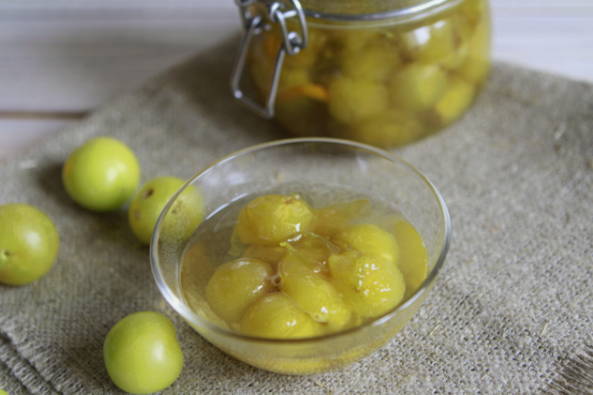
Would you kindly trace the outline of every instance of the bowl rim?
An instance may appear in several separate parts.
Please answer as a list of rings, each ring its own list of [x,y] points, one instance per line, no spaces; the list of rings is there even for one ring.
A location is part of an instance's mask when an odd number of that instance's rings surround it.
[[[221,335],[243,341],[276,344],[298,344],[324,341],[331,339],[347,336],[369,327],[380,326],[394,318],[402,311],[426,294],[442,268],[449,248],[451,237],[451,221],[449,212],[443,197],[434,184],[419,170],[409,162],[385,150],[366,144],[344,139],[320,137],[304,137],[275,140],[253,145],[234,151],[211,163],[196,173],[171,197],[160,214],[152,234],[149,253],[152,273],[158,289],[169,305],[196,329],[203,328]],[[432,193],[439,207],[443,223],[442,236],[440,243],[440,250],[434,266],[424,281],[411,297],[391,310],[360,325],[336,332],[313,337],[282,339],[260,337],[243,334],[217,325],[201,317],[197,314],[171,290],[164,277],[159,262],[159,237],[164,218],[179,195],[198,179],[204,176],[217,167],[235,159],[255,152],[278,147],[299,144],[309,144],[311,143],[334,144],[368,152],[384,159],[404,165],[421,179]]]

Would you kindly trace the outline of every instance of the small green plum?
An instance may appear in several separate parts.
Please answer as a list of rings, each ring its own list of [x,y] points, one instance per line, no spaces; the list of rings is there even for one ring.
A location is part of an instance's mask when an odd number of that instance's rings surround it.
[[[471,39],[468,43],[468,48],[467,55],[462,64],[458,67],[457,72],[461,78],[472,84],[478,84],[482,82],[487,75],[490,67],[490,63],[489,56],[491,43],[490,42],[490,25],[487,21],[483,21],[476,28]]]
[[[463,114],[466,108],[470,106],[475,94],[475,87],[471,84],[460,78],[452,77],[444,94],[440,100],[435,105],[435,111],[439,117],[443,125],[446,125],[452,122]]]
[[[423,127],[417,116],[412,114],[408,111],[394,109],[390,111],[354,124],[346,135],[355,140],[380,147],[391,147],[403,145],[417,139],[422,135]]]
[[[335,78],[329,86],[329,112],[337,120],[347,124],[355,122],[375,116],[387,110],[389,106],[389,93],[384,84],[364,79],[356,79],[341,76]]]
[[[184,360],[181,348],[178,342],[174,325],[167,317],[159,313],[147,311],[129,315],[118,322],[109,332],[105,340],[103,350],[104,360],[107,371],[114,384],[124,391],[136,394],[145,394],[160,391],[171,385],[179,376],[183,367]]]
[[[270,194],[258,197],[251,201],[241,210],[236,227],[236,231],[241,241],[246,244],[274,245],[304,233],[310,229],[313,219],[313,213],[309,205],[298,195],[284,195]]]
[[[148,245],[158,218],[169,200],[184,184],[183,180],[173,177],[158,177],[147,182],[138,192],[130,205],[128,213],[129,223],[133,232],[141,242]],[[192,186],[188,186],[177,199],[164,220],[163,229],[182,239],[189,237],[195,230],[203,218],[203,204],[201,194]]]
[[[13,203],[0,206],[0,283],[12,285],[22,285],[30,283],[38,279],[49,271],[56,259],[59,247],[59,236],[55,226],[47,215],[30,205]]]
[[[98,137],[90,140],[72,152],[64,164],[62,172],[63,183],[67,192],[72,199],[85,208],[96,211],[109,211],[118,209],[128,201],[136,189],[140,179],[140,166],[134,153],[123,143],[116,139],[108,137]]]
[[[394,75],[390,82],[391,94],[392,99],[397,108],[408,111],[421,111],[433,105],[442,95],[447,84],[447,75],[440,67],[433,65],[410,64]]]
[[[312,233],[310,233],[300,238],[298,241],[291,243],[286,243],[286,250],[297,256],[302,263],[316,273],[320,273],[326,270],[327,259],[331,252],[331,242],[319,235]]]
[[[239,321],[242,315],[249,305],[256,301],[272,288],[269,278],[274,274],[270,264],[259,259],[247,258],[241,258],[219,266],[210,279],[206,287],[206,298],[213,311],[221,318],[230,323]]]
[[[372,80],[380,83],[385,81],[401,66],[402,61],[394,45],[384,40],[378,41],[378,40],[371,45],[368,45],[356,52],[347,52],[342,56],[341,63],[343,73],[348,76],[354,79]]]
[[[402,35],[400,44],[404,57],[411,61],[428,64],[432,64],[445,58],[455,50],[455,39],[454,24],[452,20],[448,19],[440,19],[432,24],[419,27],[407,32]]]
[[[346,251],[351,248],[358,251],[362,254],[387,262],[397,266],[399,252],[397,243],[393,235],[377,226],[372,224],[358,224],[346,228],[335,236],[334,241]]]
[[[341,296],[331,283],[320,275],[314,272],[298,254],[293,253],[287,255],[279,264],[278,272],[281,278],[281,289],[301,310],[309,315],[314,321],[326,325],[329,330],[334,331],[340,330],[348,324],[351,317],[351,313],[348,307],[343,301]]]
[[[333,255],[329,258],[329,263],[333,284],[342,295],[346,304],[350,306],[355,313],[362,317],[376,317],[397,306],[403,299],[406,286],[404,278],[398,267],[391,262],[385,261],[372,256],[361,255],[354,251],[349,251],[345,253]]]
[[[370,43],[376,42],[379,33],[374,29],[337,29],[331,33],[333,33],[343,52],[347,54],[353,54],[364,50],[366,46]]]
[[[271,293],[260,299],[249,307],[242,317],[240,324],[240,331],[248,335],[257,336],[267,338],[300,338],[313,337],[322,333],[322,326],[310,318],[305,312],[301,311],[289,297],[282,293]]]
[[[404,297],[407,299],[411,296],[419,289],[426,278],[428,273],[428,252],[422,237],[412,224],[405,220],[401,219],[394,224],[394,234],[398,244],[400,253],[399,266],[406,283],[406,292]]]

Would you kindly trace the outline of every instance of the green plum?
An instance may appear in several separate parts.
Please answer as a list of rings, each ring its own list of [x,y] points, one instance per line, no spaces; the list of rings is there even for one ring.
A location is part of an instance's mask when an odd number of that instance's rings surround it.
[[[142,243],[149,244],[157,221],[162,211],[171,197],[186,183],[182,180],[174,177],[158,177],[147,182],[136,195],[129,208],[128,216],[130,225],[133,232]],[[166,216],[163,226],[163,231],[169,232],[169,236],[178,237],[182,239],[189,237],[195,230],[203,218],[203,205],[201,195],[194,186],[190,186],[177,198],[173,206]]]
[[[415,229],[413,225],[406,220],[400,219],[394,225],[394,234],[398,244],[400,256],[399,263],[399,267],[404,277],[406,284],[405,299],[409,298],[419,289],[429,273],[428,262],[429,262],[428,253],[423,239],[419,232]]]
[[[455,25],[451,19],[441,19],[429,25],[422,26],[402,34],[400,44],[404,57],[411,61],[427,64],[433,64],[445,58],[455,50]]]
[[[138,186],[140,178],[140,166],[134,153],[121,141],[108,137],[98,137],[90,140],[72,152],[63,166],[62,178],[66,190],[72,199],[85,208],[96,211],[109,211],[118,209],[128,201]]]
[[[364,47],[355,52],[349,51],[343,54],[341,61],[342,70],[344,74],[355,79],[370,80],[378,82],[382,82],[386,80],[401,66],[402,62],[396,49],[390,43],[383,40],[376,40],[372,44],[368,44]]]
[[[242,315],[249,305],[256,301],[271,289],[271,284],[269,279],[273,274],[272,266],[268,263],[257,259],[241,258],[219,266],[210,279],[206,287],[206,298],[210,306],[215,313],[229,323],[239,321]]]
[[[440,67],[433,65],[425,65],[414,63],[401,69],[401,71],[394,75],[390,83],[391,93],[391,97],[396,107],[402,110],[413,111],[421,111],[433,105],[442,96],[447,84],[447,74]]]
[[[475,94],[475,86],[458,77],[452,77],[449,82],[446,90],[442,97],[435,105],[435,110],[444,126],[452,122],[463,114],[465,110],[471,103]]]
[[[260,299],[251,305],[243,315],[240,324],[240,331],[248,335],[269,338],[300,338],[313,337],[322,333],[323,327],[312,319],[306,313],[299,309],[292,299],[283,293],[271,293]]]
[[[29,205],[12,203],[0,206],[0,283],[12,285],[23,285],[33,282],[48,272],[55,262],[59,247],[59,235],[53,223],[44,213]]]
[[[295,304],[299,309],[306,313],[315,321],[325,325],[332,331],[336,331],[342,329],[349,323],[351,316],[351,312],[347,305],[343,302],[342,297],[338,291],[322,276],[314,272],[298,254],[293,253],[287,255],[279,264],[278,272],[281,278],[281,284],[282,292],[288,296]]]
[[[147,311],[129,315],[118,322],[109,332],[105,340],[103,350],[104,360],[108,374],[114,383],[122,390],[136,394],[145,394],[160,391],[171,385],[179,376],[183,367],[184,360],[181,348],[178,342],[174,325],[167,317],[159,313]]]
[[[406,286],[404,277],[398,267],[391,262],[383,260],[376,256],[364,255],[351,250],[341,254],[332,255],[328,260],[333,284],[342,295],[346,304],[359,316],[367,318],[376,317],[383,314],[397,306],[403,299]]]
[[[388,147],[404,145],[416,139],[422,135],[423,130],[423,126],[416,116],[408,111],[393,109],[393,110],[353,124],[347,135],[355,140],[380,147]]]
[[[298,195],[287,195],[267,194],[252,200],[241,210],[236,227],[237,234],[241,241],[246,244],[274,245],[304,233],[310,229],[313,218],[313,214],[309,204]]]
[[[389,110],[389,92],[383,83],[366,79],[356,79],[349,77],[340,76],[335,78],[329,86],[329,112],[338,121],[348,124],[370,118]]]

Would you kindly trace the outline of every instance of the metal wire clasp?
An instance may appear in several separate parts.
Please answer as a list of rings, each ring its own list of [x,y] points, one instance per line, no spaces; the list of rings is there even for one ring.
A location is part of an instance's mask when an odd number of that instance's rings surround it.
[[[264,0],[236,0],[245,31],[242,37],[238,53],[231,76],[231,89],[234,97],[265,118],[273,118],[274,110],[280,76],[286,54],[295,55],[307,46],[308,38],[305,15],[299,0],[268,1]],[[270,90],[268,96],[263,104],[245,95],[241,87],[247,57],[251,42],[254,37],[270,29],[273,23],[278,23],[282,37],[282,43],[277,53],[272,77]],[[289,30],[286,21],[291,18],[297,18],[299,25],[299,32]],[[255,7],[259,3],[260,7]]]

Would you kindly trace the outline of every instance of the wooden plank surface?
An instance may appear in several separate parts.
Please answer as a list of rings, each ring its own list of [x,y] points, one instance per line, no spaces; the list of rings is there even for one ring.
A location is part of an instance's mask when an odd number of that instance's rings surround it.
[[[152,76],[198,51],[200,47],[215,42],[230,31],[238,30],[237,15],[233,0],[209,0],[105,0],[99,1],[47,0],[0,1],[0,144],[0,157],[16,154],[19,149],[41,136],[57,130],[72,121],[60,120],[27,119],[25,112],[83,111],[91,109],[112,97],[133,88]],[[550,0],[492,0],[494,27],[494,57],[539,69],[563,74],[574,78],[593,81],[593,0],[568,0],[561,2]]]

